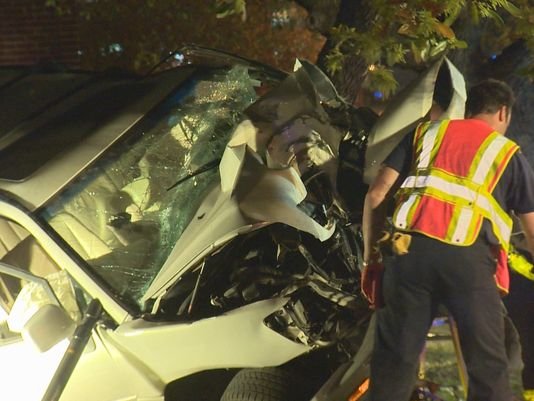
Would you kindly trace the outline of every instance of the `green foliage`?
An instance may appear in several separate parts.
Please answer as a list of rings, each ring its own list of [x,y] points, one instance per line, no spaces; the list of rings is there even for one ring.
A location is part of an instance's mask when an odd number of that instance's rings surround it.
[[[380,0],[368,3],[376,17],[365,31],[341,26],[334,28],[331,37],[335,44],[332,51],[336,56],[327,59],[327,68],[332,75],[341,69],[346,58],[350,55],[363,57],[367,64],[376,66],[368,76],[369,89],[377,89],[386,94],[392,93],[392,75],[388,68],[396,64],[408,62],[418,64],[426,63],[443,54],[450,48],[463,46],[464,43],[457,39],[451,25],[460,11],[459,1],[420,1],[414,0],[405,2]]]
[[[331,66],[330,67],[330,73],[335,74],[341,71],[343,64],[344,61],[346,56],[342,53],[338,47],[336,47],[326,55],[327,65]]]
[[[498,10],[504,9],[511,14],[517,16],[521,16],[519,10],[514,5],[514,4],[507,0],[472,0],[473,8],[471,9],[476,11],[480,17],[485,18],[501,18],[498,14]]]
[[[272,22],[273,11],[285,4],[295,4],[288,0],[203,0],[201,6],[198,0],[40,0],[48,7],[54,8],[61,14],[76,13],[87,22],[88,29],[82,35],[89,49],[84,49],[84,59],[106,58],[108,64],[119,56],[106,50],[110,43],[120,43],[124,49],[122,59],[127,53],[129,65],[142,70],[185,42],[193,42],[234,52],[280,66],[279,62],[270,60],[274,53],[278,61],[288,54],[287,66],[293,61],[296,53],[284,48],[290,40],[304,52],[310,53],[310,37],[305,41],[297,37],[290,39],[290,31],[273,33]],[[333,76],[342,72],[354,57],[359,57],[368,65],[374,66],[374,70],[366,72],[358,81],[364,81],[370,89],[390,93],[393,87],[389,70],[396,64],[406,64],[418,68],[454,49],[466,49],[467,41],[457,35],[455,23],[459,21],[480,25],[483,36],[482,52],[486,54],[499,54],[502,49],[519,39],[523,39],[534,50],[534,0],[359,0],[366,8],[367,22],[356,27],[339,25],[330,30],[330,38],[333,45],[326,59],[327,71]],[[534,67],[520,66],[522,72],[534,77]],[[273,40],[276,34],[287,41],[276,44]],[[322,0],[300,0],[310,6]],[[322,42],[315,41],[319,49]],[[261,20],[258,13],[265,13]]]
[[[46,0],[45,3],[45,7],[49,7],[55,9],[58,15],[62,15],[70,13],[72,10],[70,6],[66,4],[64,0]]]
[[[367,2],[375,19],[363,30],[344,26],[338,26],[332,29],[331,38],[335,44],[327,61],[327,69],[331,75],[340,71],[349,56],[362,56],[368,65],[374,65],[379,73],[369,73],[368,82],[370,89],[377,89],[387,93],[391,93],[390,81],[387,68],[399,63],[408,63],[412,65],[424,65],[454,49],[466,49],[467,42],[456,37],[453,24],[465,9],[471,23],[477,24],[483,20],[491,21],[495,27],[505,28],[505,17],[511,17],[519,21],[518,28],[522,29],[520,34],[527,39],[534,34],[534,19],[529,0],[467,0],[375,0]],[[530,11],[525,15],[525,10],[528,5]],[[513,3],[523,3],[518,6]]]
[[[372,65],[368,70],[366,85],[369,90],[378,89],[383,93],[384,97],[388,97],[394,93],[398,87],[398,83],[395,78],[391,69],[387,68],[382,65],[376,66]]]
[[[387,45],[386,53],[385,58],[386,65],[391,66],[396,64],[405,62],[405,55],[408,51],[399,43],[391,43]]]
[[[216,14],[218,18],[223,18],[232,15],[241,15],[243,21],[246,19],[246,0],[216,0],[215,4],[215,8]]]
[[[304,10],[284,0],[93,0],[38,0],[45,7],[51,7],[61,14],[70,13],[78,18],[80,68],[100,70],[110,68],[133,70],[142,73],[148,71],[175,50],[189,43],[223,50],[266,63],[284,70],[292,70],[296,56],[314,61],[324,42],[323,37],[309,30],[302,24],[288,24],[274,29],[272,23],[275,11],[285,10],[295,21],[304,21],[306,14]],[[169,64],[177,62],[169,58]]]
[[[528,66],[519,68],[517,71],[518,74],[521,75],[529,77],[534,78],[534,65],[530,65]]]

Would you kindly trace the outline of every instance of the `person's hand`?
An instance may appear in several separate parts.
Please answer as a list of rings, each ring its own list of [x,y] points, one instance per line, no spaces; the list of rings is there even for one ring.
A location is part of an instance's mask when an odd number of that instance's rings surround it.
[[[364,262],[361,274],[361,292],[368,301],[370,309],[376,309],[383,306],[382,285],[382,279],[384,268],[381,258],[376,258],[369,262]]]

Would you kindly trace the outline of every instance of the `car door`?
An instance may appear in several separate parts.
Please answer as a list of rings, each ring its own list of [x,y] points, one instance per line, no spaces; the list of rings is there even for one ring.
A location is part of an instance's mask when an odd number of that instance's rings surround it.
[[[0,400],[41,401],[48,388],[69,345],[72,332],[86,321],[90,305],[94,304],[94,298],[85,287],[90,281],[80,283],[73,278],[74,272],[59,265],[55,261],[62,258],[57,255],[58,247],[40,245],[52,239],[43,237],[43,232],[32,226],[25,227],[13,220],[0,215],[0,382]],[[124,355],[119,344],[110,341],[109,333],[115,330],[117,323],[104,311],[102,319],[98,319],[95,327],[87,331],[89,336],[74,365],[60,374],[69,375],[59,399],[63,401],[85,400],[90,401],[159,401],[163,399],[164,383],[158,378],[151,377],[133,361],[131,355]],[[27,324],[41,319],[41,324]],[[55,319],[62,314],[65,319]],[[52,385],[57,392],[57,383]],[[57,398],[44,398],[49,401]],[[32,235],[35,230],[39,235]]]
[[[7,400],[41,400],[63,356],[68,345],[68,337],[73,331],[75,324],[75,320],[66,313],[48,281],[10,265],[0,262],[0,362],[0,375],[2,382],[0,389],[0,398]],[[52,311],[50,315],[46,311],[52,309],[64,318],[63,322],[58,325],[48,324],[44,325],[44,321],[34,324],[40,318],[51,322]]]

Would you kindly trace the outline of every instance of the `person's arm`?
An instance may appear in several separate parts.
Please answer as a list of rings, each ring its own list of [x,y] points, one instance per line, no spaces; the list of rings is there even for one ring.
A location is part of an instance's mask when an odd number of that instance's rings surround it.
[[[534,257],[534,171],[523,153],[519,151],[514,154],[502,176],[501,180],[506,184],[501,190],[504,195],[507,208],[514,211],[520,222],[523,233],[523,238],[521,248],[529,252],[533,261]]]
[[[518,216],[520,220],[526,243],[527,246],[532,258],[534,259],[534,211],[529,213],[519,214]]]
[[[370,263],[372,256],[372,250],[374,246],[379,238],[382,229],[384,225],[387,208],[387,200],[392,194],[392,188],[396,182],[399,176],[398,172],[390,167],[383,166],[373,182],[370,186],[365,198],[362,223],[362,229],[364,244],[364,250],[363,259],[364,263]]]

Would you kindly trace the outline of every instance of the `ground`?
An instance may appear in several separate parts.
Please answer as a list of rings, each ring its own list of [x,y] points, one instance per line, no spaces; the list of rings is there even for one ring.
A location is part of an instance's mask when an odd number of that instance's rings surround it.
[[[422,374],[426,382],[437,384],[435,394],[440,400],[447,401],[465,401],[466,399],[460,374],[460,370],[451,333],[450,326],[446,319],[436,319],[430,333],[423,358],[423,365]],[[534,401],[534,389],[526,391],[524,394],[526,401]],[[434,390],[431,383],[430,388]]]

